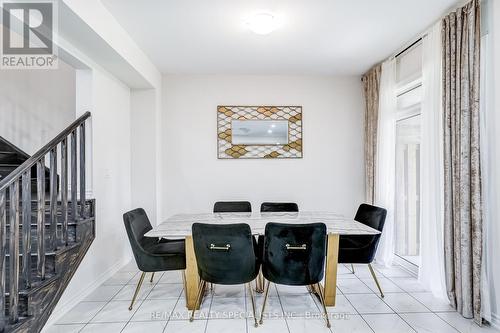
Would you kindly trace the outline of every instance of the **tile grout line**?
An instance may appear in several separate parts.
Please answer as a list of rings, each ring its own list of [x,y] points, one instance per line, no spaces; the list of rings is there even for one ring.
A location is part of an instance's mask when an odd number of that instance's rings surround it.
[[[130,277],[130,278],[125,284],[121,285],[121,287],[116,294],[113,295],[99,310],[95,315],[90,318],[78,332],[82,332],[91,322],[102,310],[103,309],[114,299],[119,292],[125,288],[128,284],[137,274],[136,272],[135,274]]]
[[[248,301],[247,297],[245,297],[245,329],[246,333],[250,332],[249,331],[248,322],[248,313],[249,315],[248,306]],[[245,296],[247,296],[247,290],[248,286],[244,285],[244,292]],[[252,283],[252,282],[256,281],[256,280],[249,282],[249,288],[253,288]],[[254,298],[256,308],[257,310],[256,298]],[[256,296],[256,292],[255,291],[254,296]]]
[[[393,279],[389,278],[388,278],[392,283],[396,284],[399,288],[403,290],[403,292],[407,294],[416,301],[427,309],[428,309],[430,313],[434,314],[442,321],[447,324],[458,332],[461,333],[459,330],[454,327],[449,323],[443,319],[428,307],[422,302],[420,301],[409,292],[405,289],[399,286]],[[452,312],[451,310],[450,312]],[[418,279],[417,280],[418,282]]]
[[[163,328],[162,333],[164,333],[166,329],[166,328],[170,322],[172,315],[178,304],[184,290],[184,284],[183,286],[175,304],[174,305],[174,306],[164,327]],[[164,273],[162,276],[163,277]],[[182,272],[181,274],[183,274]]]
[[[211,308],[212,308],[213,300],[214,299],[213,294],[210,293],[211,297],[210,300],[209,311],[208,309],[207,317],[205,323],[204,333],[206,333],[208,326],[208,322],[210,318]],[[202,301],[200,304],[200,309],[199,309],[201,312],[201,307]]]
[[[374,330],[366,320],[348,298],[343,292],[339,286],[338,288],[344,298],[349,302],[349,303],[359,316],[367,325],[370,329],[372,332],[376,332]],[[355,273],[352,274],[355,275]],[[359,277],[358,279],[360,280]],[[344,266],[345,268],[345,265]],[[337,284],[338,286],[338,283]]]
[[[273,283],[274,287],[276,291],[277,297],[278,298],[285,322],[286,325],[288,330],[288,333],[291,333],[290,328],[288,324],[287,316],[284,309],[283,305],[281,301],[281,297],[279,293],[278,289],[275,283]]]
[[[130,322],[131,320],[146,300],[149,295],[159,282],[162,277],[163,277],[164,273],[162,273],[162,275],[160,277],[150,290],[144,297],[138,306],[133,314],[126,323],[125,325],[120,332],[124,332],[123,331],[127,326]],[[147,273],[145,277],[145,278],[147,277]],[[139,301],[138,299],[137,301]]]
[[[388,306],[398,317],[402,320],[416,333],[417,333],[417,330],[408,322],[386,302],[385,302],[384,298],[380,297],[379,296],[377,293],[374,293],[378,298],[382,300],[382,302]],[[359,280],[369,288],[367,284],[363,281],[361,279]],[[404,292],[402,293],[408,293],[404,289],[400,287]],[[385,274],[381,273],[382,275],[382,276],[386,277]],[[391,281],[394,283],[395,282],[391,280],[393,279],[388,279]],[[399,288],[399,285],[398,286]]]
[[[401,292],[391,293],[390,294],[408,295],[412,299],[428,311],[416,311],[398,312],[383,299],[378,295],[376,291],[369,287],[369,276],[359,276],[355,274],[354,278],[348,278],[351,280],[357,279],[372,292],[366,293],[352,293],[352,295],[366,294],[375,295],[395,314],[413,330],[417,329],[409,323],[402,315],[421,314],[426,314],[431,313],[438,317],[440,321],[443,321],[455,331],[461,332],[446,320],[439,316],[440,313],[451,313],[457,311],[434,311],[405,288],[401,287],[397,281],[399,279],[415,279],[414,277],[400,276],[388,277],[376,268],[377,275],[391,282],[401,289]],[[83,325],[77,332],[81,332],[87,328],[90,324],[123,323],[121,322],[111,322],[92,323],[92,320],[96,318],[102,311],[105,307],[109,305],[120,292],[129,285],[132,280],[139,274],[135,273],[123,284],[101,284],[98,288],[104,286],[120,286],[114,294],[110,297],[108,301],[82,301],[79,303],[86,302],[105,303],[90,319],[85,322],[79,323],[66,323],[66,325]],[[153,285],[153,287],[145,294],[143,299],[137,302],[135,311],[125,324],[121,331],[122,333],[132,320],[131,320],[150,295],[155,288],[162,284],[160,282],[165,273],[163,273]],[[344,296],[348,302],[354,309],[357,315],[359,315],[372,331],[374,330],[366,320],[363,315],[367,315],[388,314],[386,313],[371,313],[361,314],[349,299],[345,293],[338,286],[338,294]],[[286,294],[281,295],[276,284],[273,284],[278,298],[288,331],[290,333],[290,327],[281,296],[287,296]],[[249,333],[248,310],[248,296],[247,286],[244,285],[245,311],[246,315],[245,320],[246,333]],[[208,320],[215,318],[210,318],[210,314],[215,296],[211,295],[208,315],[205,321],[205,328],[204,332],[206,333],[208,328]],[[182,297],[183,288],[177,297],[173,308],[174,310]],[[311,293],[307,294],[312,298],[317,310],[321,310],[317,301]],[[164,333],[170,321],[172,321],[172,314],[171,312],[163,328]],[[412,293],[430,293],[425,289],[424,291],[416,291]],[[151,320],[142,320],[139,322],[155,322]],[[65,325],[54,323],[54,325]],[[332,327],[329,331],[333,331]]]

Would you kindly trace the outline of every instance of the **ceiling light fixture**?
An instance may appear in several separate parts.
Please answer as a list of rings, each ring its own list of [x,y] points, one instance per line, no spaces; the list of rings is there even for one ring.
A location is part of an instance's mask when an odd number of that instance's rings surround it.
[[[250,17],[246,22],[247,27],[253,32],[260,35],[266,35],[274,31],[277,27],[277,21],[274,15],[267,13],[257,13]]]

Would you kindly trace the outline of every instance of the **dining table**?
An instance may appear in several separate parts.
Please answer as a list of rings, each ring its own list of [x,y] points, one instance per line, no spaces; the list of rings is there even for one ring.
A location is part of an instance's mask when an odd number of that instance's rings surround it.
[[[145,234],[146,237],[154,237],[170,239],[185,239],[186,268],[183,274],[183,279],[186,303],[186,307],[191,310],[195,307],[197,294],[200,280],[194,251],[192,235],[192,223],[207,223],[222,224],[245,223],[249,225],[253,235],[264,235],[265,226],[268,222],[287,223],[315,223],[320,222],[325,224],[327,228],[327,251],[326,256],[324,284],[320,284],[325,296],[325,305],[330,306],[335,306],[336,295],[339,240],[341,235],[375,235],[381,232],[344,215],[333,212],[307,211],[298,212],[262,212],[240,213],[209,213],[187,214],[177,214],[170,217]],[[258,288],[263,291],[263,280]],[[318,292],[311,288],[311,292]]]

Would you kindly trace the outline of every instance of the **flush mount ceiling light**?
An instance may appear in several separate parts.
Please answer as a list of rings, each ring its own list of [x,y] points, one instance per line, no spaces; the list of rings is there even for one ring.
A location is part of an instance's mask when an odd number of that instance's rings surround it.
[[[272,32],[276,29],[278,25],[275,16],[269,13],[257,13],[247,19],[246,24],[249,29],[253,32],[260,35],[266,35]]]

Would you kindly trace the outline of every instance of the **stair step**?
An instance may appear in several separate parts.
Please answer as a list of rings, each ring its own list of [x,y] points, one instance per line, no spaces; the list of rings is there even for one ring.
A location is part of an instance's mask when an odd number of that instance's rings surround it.
[[[21,156],[16,152],[10,151],[0,151],[0,163],[16,164],[20,165],[27,159]]]
[[[46,274],[45,279],[41,279],[37,276],[35,279],[31,280],[31,287],[27,289],[20,289],[18,293],[20,297],[24,297],[29,295],[37,291],[45,285],[53,282],[54,279],[58,279],[60,277],[56,274],[52,273],[50,274]],[[6,290],[5,295],[6,299],[10,296],[10,292]],[[35,273],[37,273],[36,270]]]

